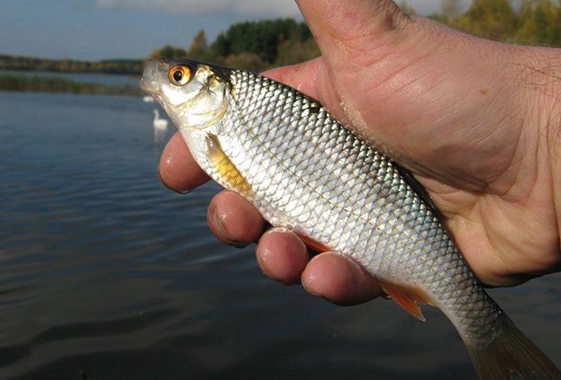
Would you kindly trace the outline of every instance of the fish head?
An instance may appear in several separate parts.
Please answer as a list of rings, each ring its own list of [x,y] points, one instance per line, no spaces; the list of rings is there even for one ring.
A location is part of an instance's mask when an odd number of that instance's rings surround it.
[[[229,76],[231,70],[217,66],[187,59],[153,59],[147,62],[140,84],[141,89],[156,99],[169,116],[180,131],[189,130],[205,130],[216,126],[222,119],[228,108],[228,95],[230,87]]]
[[[219,138],[224,135],[231,126],[225,117],[230,99],[232,95],[230,77],[232,70],[218,66],[187,59],[154,59],[147,62],[140,84],[141,89],[150,95],[161,105],[178,129],[193,158],[204,171],[218,182],[226,187],[247,193],[249,187],[224,152]]]

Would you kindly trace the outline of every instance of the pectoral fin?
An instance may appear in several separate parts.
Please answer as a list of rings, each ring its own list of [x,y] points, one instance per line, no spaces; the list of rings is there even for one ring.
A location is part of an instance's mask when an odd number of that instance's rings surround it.
[[[425,319],[421,311],[420,305],[433,305],[432,300],[422,291],[412,288],[405,287],[387,282],[383,281],[379,281],[379,284],[383,291],[390,296],[393,301],[395,302],[411,315],[424,322]]]
[[[219,141],[216,136],[209,134],[206,139],[209,151],[209,158],[212,165],[218,174],[229,187],[229,188],[238,192],[243,195],[247,195],[251,193],[251,187],[243,176],[232,162],[226,155],[222,149]]]

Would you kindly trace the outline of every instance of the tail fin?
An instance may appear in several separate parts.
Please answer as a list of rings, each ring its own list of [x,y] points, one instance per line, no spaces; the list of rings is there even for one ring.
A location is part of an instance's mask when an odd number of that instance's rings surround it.
[[[505,316],[504,333],[485,348],[467,347],[468,351],[480,380],[561,380],[561,372],[549,358],[516,327],[514,323]]]

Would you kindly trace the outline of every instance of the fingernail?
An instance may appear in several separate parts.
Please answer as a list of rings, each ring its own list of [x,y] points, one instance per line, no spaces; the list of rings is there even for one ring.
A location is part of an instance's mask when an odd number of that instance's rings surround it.
[[[248,245],[245,243],[243,243],[230,238],[229,234],[226,231],[226,229],[223,224],[222,219],[215,210],[212,210],[212,217],[213,223],[217,231],[224,240],[226,244],[233,246],[240,249],[244,248]]]

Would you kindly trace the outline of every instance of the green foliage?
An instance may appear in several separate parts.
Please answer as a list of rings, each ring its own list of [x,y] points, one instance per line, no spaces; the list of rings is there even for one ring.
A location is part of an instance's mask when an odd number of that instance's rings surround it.
[[[232,25],[224,32],[220,34],[209,47],[204,30],[199,31],[193,39],[188,51],[168,45],[150,54],[148,58],[159,57],[169,58],[174,57],[186,57],[198,60],[219,63],[230,67],[243,68],[258,72],[274,66],[294,64],[317,57],[321,54],[306,24],[290,19],[277,19],[245,22]]]
[[[518,25],[517,42],[525,44],[540,45],[544,44],[557,46],[561,46],[561,9],[558,3],[551,0],[524,0],[519,15]]]
[[[312,37],[307,25],[303,23],[298,23],[294,20],[290,19],[278,19],[274,20],[269,20],[245,22],[232,25],[227,31],[219,35],[210,48],[212,55],[218,57],[225,59],[231,55],[238,55],[245,52],[254,54],[258,56],[264,64],[273,64],[277,59],[280,45],[287,41],[294,43],[303,42]]]
[[[459,0],[443,0],[443,6],[441,14],[430,16],[434,19],[471,34],[499,41],[515,43],[561,47],[561,5],[558,0],[519,0],[520,7],[513,7],[513,0],[473,0],[472,4],[464,14],[460,14]]]
[[[191,43],[190,48],[187,54],[188,57],[192,59],[203,60],[207,59],[208,53],[208,46],[205,31],[201,29],[193,39]]]
[[[163,58],[167,59],[174,58],[182,58],[187,56],[187,52],[183,49],[179,47],[175,47],[170,45],[165,45],[162,49],[156,50],[151,53],[148,58]]]
[[[260,71],[264,67],[264,63],[258,55],[250,52],[243,52],[239,54],[230,54],[223,62],[225,66],[235,68],[240,68],[250,70],[256,72]]]
[[[0,55],[0,70],[16,70],[39,71],[66,72],[85,72],[96,73],[119,74],[140,74],[143,68],[143,64],[141,60],[106,60],[98,62],[90,62],[71,60],[67,59],[59,60],[42,59],[33,57],[22,57],[16,56]]]
[[[295,40],[284,41],[279,44],[277,58],[273,66],[281,66],[295,64],[313,59],[317,57],[321,54],[317,45],[313,38],[309,38],[304,41],[293,41]]]
[[[507,41],[511,39],[515,35],[517,22],[517,17],[513,9],[509,0],[474,0],[466,14],[455,19],[453,25],[460,29],[476,35],[498,40]]]

